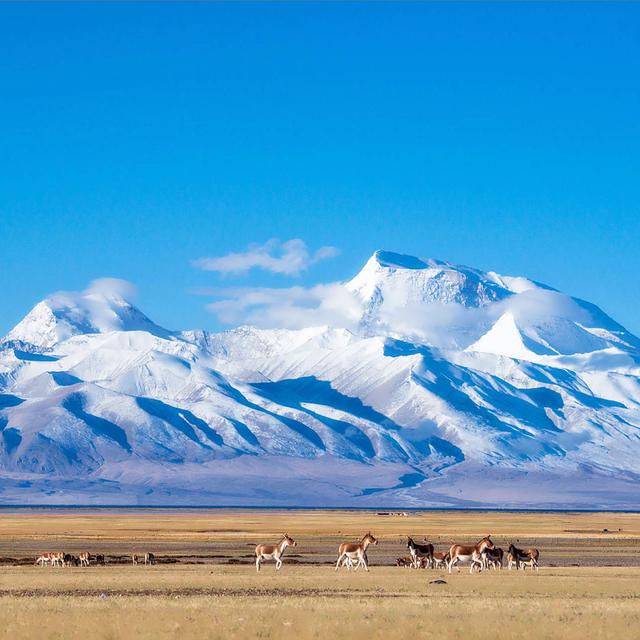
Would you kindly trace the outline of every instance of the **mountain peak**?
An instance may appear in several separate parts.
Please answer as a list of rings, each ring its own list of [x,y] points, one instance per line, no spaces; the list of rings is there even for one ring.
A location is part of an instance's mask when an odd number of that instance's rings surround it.
[[[42,349],[50,349],[58,343],[76,335],[102,333],[113,331],[131,331],[142,330],[166,338],[170,333],[152,322],[147,316],[125,299],[121,292],[96,288],[91,288],[83,292],[58,292],[37,303],[32,309],[5,337],[2,342],[16,341],[30,344]]]
[[[370,259],[370,262],[373,262],[382,267],[392,269],[426,269],[431,265],[419,258],[405,254],[401,254],[383,250],[376,250]]]

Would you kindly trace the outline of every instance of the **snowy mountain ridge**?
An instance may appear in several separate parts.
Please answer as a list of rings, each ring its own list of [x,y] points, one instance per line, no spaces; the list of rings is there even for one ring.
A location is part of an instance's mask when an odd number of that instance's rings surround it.
[[[169,331],[157,325],[120,294],[95,286],[82,293],[58,293],[37,304],[0,343],[0,503],[311,505],[320,506],[463,506],[637,508],[640,471],[640,341],[595,306],[524,278],[503,276],[445,262],[377,251],[354,278],[341,285],[353,299],[358,318],[356,324],[269,330],[246,326],[223,332]]]

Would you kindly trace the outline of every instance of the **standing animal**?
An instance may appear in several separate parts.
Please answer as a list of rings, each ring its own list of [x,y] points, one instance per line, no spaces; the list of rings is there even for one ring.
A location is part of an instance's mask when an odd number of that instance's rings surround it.
[[[95,561],[97,565],[105,565],[105,558],[104,554],[97,554],[95,557]]]
[[[411,537],[408,537],[407,546],[413,559],[413,566],[417,569],[420,565],[420,558],[426,558],[428,561],[427,566],[431,567],[433,560],[434,547],[431,543],[421,544],[416,543]]]
[[[502,548],[496,547],[492,549],[487,548],[482,552],[483,568],[487,569],[492,568],[501,570],[503,568],[503,564],[504,552]]]
[[[74,555],[65,552],[64,556],[64,560],[65,566],[69,567],[72,566],[78,566],[78,558]]]
[[[433,552],[433,568],[442,568],[443,565],[447,567],[450,556],[448,551],[444,552]]]
[[[155,556],[154,554],[150,552],[146,552],[144,555],[144,563],[145,565],[149,564],[151,565],[155,564]]]
[[[81,552],[78,557],[79,561],[79,565],[82,567],[88,567],[90,562],[90,553],[85,551],[86,552]]]
[[[516,569],[520,569],[521,564],[524,571],[527,565],[532,569],[539,570],[539,551],[535,548],[530,548],[525,550],[519,549],[511,543],[508,550],[509,564],[509,568],[511,568],[511,564],[515,562]]]
[[[276,545],[260,544],[255,547],[256,563],[256,570],[259,571],[261,563],[264,560],[274,559],[276,564],[276,570],[280,569],[282,565],[282,557],[286,548],[289,546],[296,547],[296,542],[285,533],[280,541]]]
[[[132,554],[131,557],[132,563],[133,565],[137,565],[138,563],[138,555],[136,554]]]
[[[367,549],[370,544],[377,545],[378,541],[369,531],[358,543],[344,543],[340,544],[338,552],[338,557],[336,565],[336,572],[342,564],[349,570],[352,568],[356,569],[362,565],[369,572],[367,555],[366,553]]]
[[[460,562],[470,562],[470,573],[472,573],[476,565],[482,570],[482,553],[486,548],[493,549],[494,545],[490,538],[490,534],[482,538],[475,546],[468,546],[457,544],[453,544],[449,551],[450,559],[448,565],[448,572],[452,573],[452,568]]]

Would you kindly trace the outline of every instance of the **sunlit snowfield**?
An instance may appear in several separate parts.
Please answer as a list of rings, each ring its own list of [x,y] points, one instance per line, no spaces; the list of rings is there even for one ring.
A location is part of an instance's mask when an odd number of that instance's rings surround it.
[[[92,512],[5,512],[0,519],[0,638],[110,638],[131,637],[176,638],[361,638],[437,637],[442,638],[518,637],[609,638],[631,637],[640,622],[640,514],[569,514],[426,512],[405,516],[357,512],[195,511],[118,513]],[[390,566],[397,556],[407,555],[405,534],[428,538],[441,550],[454,541],[474,541],[488,533],[503,548],[512,540],[520,546],[536,545],[542,553],[539,573],[503,570],[470,575],[466,567],[451,576],[444,571],[407,569]],[[332,564],[339,541],[356,539],[370,529],[380,542],[369,549],[370,573],[335,572]],[[87,568],[39,568],[32,565],[36,553],[47,550],[104,553],[109,564]],[[258,575],[252,563],[252,547],[259,541],[274,541],[285,531],[297,540],[297,547],[286,551],[284,568],[276,574],[273,564],[265,564]],[[152,551],[159,557],[156,566],[131,565],[127,555]],[[435,578],[444,578],[447,584],[428,584]]]

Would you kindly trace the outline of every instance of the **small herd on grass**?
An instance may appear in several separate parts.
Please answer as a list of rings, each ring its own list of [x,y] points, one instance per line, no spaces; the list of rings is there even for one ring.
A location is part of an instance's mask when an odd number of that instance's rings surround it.
[[[499,570],[503,568],[506,554],[507,568],[539,570],[539,551],[535,548],[519,549],[512,542],[505,553],[503,549],[494,545],[489,534],[474,545],[452,544],[447,551],[435,551],[433,544],[426,541],[418,543],[411,537],[407,537],[407,545],[410,555],[398,558],[396,562],[397,567],[418,568],[447,569],[450,574],[455,566],[460,571],[459,564],[469,564],[470,572],[494,569]],[[378,545],[378,540],[369,532],[357,542],[345,542],[339,545],[337,561],[335,565],[336,571],[342,567],[349,571],[361,568],[369,572],[367,552],[370,545]],[[36,559],[36,565],[57,567],[70,566],[88,567],[92,560],[97,564],[105,564],[104,555],[93,556],[88,552],[82,552],[77,556],[60,552],[47,552],[39,555]],[[258,573],[263,562],[271,560],[275,561],[275,570],[281,570],[284,554],[287,548],[296,546],[296,541],[287,534],[283,534],[280,540],[274,544],[258,544],[255,549],[255,566]],[[131,554],[131,564],[154,565],[156,560],[154,553],[149,552],[142,554]]]
[[[476,545],[466,545],[454,544],[446,551],[436,552],[432,544],[427,542],[423,544],[416,543],[412,538],[408,537],[407,546],[411,556],[396,559],[396,565],[411,568],[440,568],[447,567],[450,574],[454,566],[459,569],[458,565],[466,563],[470,564],[470,572],[492,569],[503,569],[505,554],[503,549],[494,545],[490,535],[483,537]],[[538,570],[539,566],[539,552],[537,548],[519,549],[511,542],[506,553],[507,567],[510,571],[513,568],[526,570],[527,567]]]

